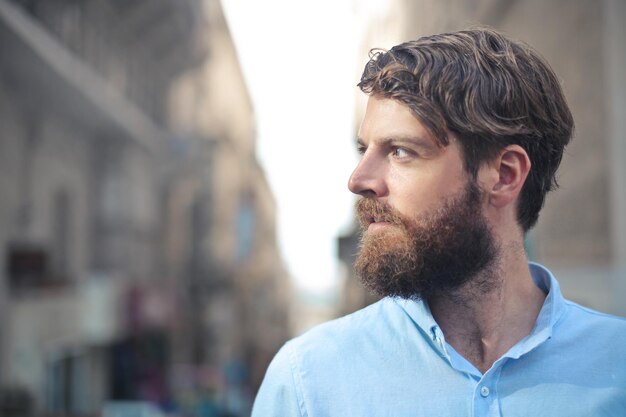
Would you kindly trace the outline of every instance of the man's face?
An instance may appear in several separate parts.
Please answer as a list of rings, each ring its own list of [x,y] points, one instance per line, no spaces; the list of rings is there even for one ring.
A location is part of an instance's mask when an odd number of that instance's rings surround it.
[[[358,214],[363,230],[362,247],[355,268],[367,286],[382,294],[414,298],[454,290],[491,264],[497,251],[482,210],[481,191],[463,168],[459,144],[452,135],[447,147],[440,147],[421,123],[417,120],[406,106],[396,101],[372,96],[368,102],[366,113],[359,134],[359,147],[363,157],[349,180],[349,190],[364,197],[358,204]]]

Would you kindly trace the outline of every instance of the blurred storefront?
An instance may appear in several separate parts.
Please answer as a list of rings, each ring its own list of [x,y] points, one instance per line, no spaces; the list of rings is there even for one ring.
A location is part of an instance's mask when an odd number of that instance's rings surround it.
[[[99,415],[106,404],[138,401],[152,404],[165,413],[192,415],[245,415],[269,360],[288,335],[287,316],[290,287],[276,247],[274,201],[254,152],[255,134],[253,112],[218,0],[85,1],[0,0],[0,246],[4,249],[0,261],[0,415],[43,415],[84,416]]]

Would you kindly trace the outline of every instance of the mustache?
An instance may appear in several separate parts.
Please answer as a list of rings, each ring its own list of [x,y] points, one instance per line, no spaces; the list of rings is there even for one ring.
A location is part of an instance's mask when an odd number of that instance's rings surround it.
[[[356,204],[356,210],[357,218],[362,228],[366,229],[372,222],[386,222],[398,225],[404,225],[404,218],[399,212],[387,203],[376,200],[372,198],[367,198],[361,197]]]

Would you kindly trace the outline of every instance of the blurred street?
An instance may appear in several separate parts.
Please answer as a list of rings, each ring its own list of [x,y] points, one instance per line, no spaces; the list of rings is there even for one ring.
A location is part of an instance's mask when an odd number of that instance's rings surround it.
[[[0,313],[0,416],[245,416],[270,358],[290,334],[288,319],[289,282],[276,246],[274,201],[254,152],[255,132],[252,108],[218,0],[93,1],[0,1],[0,95],[2,190],[0,241],[3,247]]]

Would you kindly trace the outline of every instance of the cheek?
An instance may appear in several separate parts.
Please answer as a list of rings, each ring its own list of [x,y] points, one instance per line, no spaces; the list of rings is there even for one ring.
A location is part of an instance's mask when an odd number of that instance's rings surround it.
[[[402,214],[410,218],[414,218],[425,212],[437,209],[443,201],[456,194],[462,190],[464,182],[456,178],[452,175],[448,177],[444,175],[434,177],[427,175],[423,175],[419,177],[406,175],[402,176],[397,176],[391,184],[389,198],[389,203]]]
[[[390,176],[389,187],[390,191],[389,196],[389,203],[402,214],[409,217],[413,217],[425,209],[436,198],[435,191],[432,186],[432,181],[428,178],[423,176],[409,175],[405,173],[397,172],[393,172]]]

